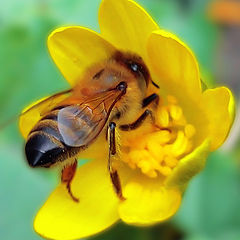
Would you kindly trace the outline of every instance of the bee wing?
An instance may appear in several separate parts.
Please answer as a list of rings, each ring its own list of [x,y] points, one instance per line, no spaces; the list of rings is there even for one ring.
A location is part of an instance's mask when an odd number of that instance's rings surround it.
[[[20,131],[25,139],[27,137],[29,133],[35,125],[45,114],[49,112],[54,108],[60,103],[68,97],[69,97],[72,90],[71,89],[69,90],[63,91],[48,97],[42,99],[29,106],[25,109],[23,111],[20,115],[19,118],[19,125]]]
[[[108,92],[104,92],[100,94],[96,97],[90,99],[78,105],[74,105],[63,108],[58,112],[58,128],[66,145],[74,147],[81,147],[89,145],[100,133],[104,127],[108,119],[113,107],[120,98],[122,94],[121,92],[112,90]]]

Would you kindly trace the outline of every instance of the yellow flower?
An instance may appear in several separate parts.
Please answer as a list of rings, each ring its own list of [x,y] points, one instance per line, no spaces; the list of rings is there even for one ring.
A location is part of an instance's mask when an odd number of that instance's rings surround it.
[[[82,153],[82,157],[96,158],[79,168],[72,184],[72,192],[81,199],[79,203],[74,202],[69,196],[64,185],[59,185],[40,210],[35,218],[34,225],[36,232],[46,238],[55,239],[77,239],[89,236],[104,230],[120,219],[128,224],[139,225],[148,225],[163,221],[173,216],[179,208],[182,195],[190,179],[204,167],[208,153],[220,147],[226,138],[231,127],[234,115],[234,100],[229,88],[223,87],[202,91],[198,64],[191,50],[173,34],[161,30],[144,9],[131,0],[102,0],[99,12],[100,35],[86,28],[74,26],[60,28],[51,33],[48,39],[48,48],[54,61],[72,87],[86,69],[86,68],[111,56],[117,50],[133,52],[141,56],[149,68],[153,81],[159,85],[160,104],[156,110],[156,124],[165,128],[160,129],[150,124],[131,132],[118,132],[121,149],[121,160],[116,162],[123,188],[123,195],[127,199],[121,202],[114,192],[107,167],[107,157],[108,149],[107,142],[100,136],[90,148]],[[20,128],[25,138],[31,124],[22,126],[20,121]],[[40,110],[36,109],[33,118],[37,116]],[[149,87],[148,93],[153,93],[153,87]]]

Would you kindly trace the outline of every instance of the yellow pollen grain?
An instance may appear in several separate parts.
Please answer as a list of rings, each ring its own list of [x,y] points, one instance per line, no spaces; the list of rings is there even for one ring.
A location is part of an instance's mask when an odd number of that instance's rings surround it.
[[[172,152],[174,155],[175,156],[179,156],[179,155],[183,154],[186,149],[188,141],[188,140],[185,136],[183,132],[184,131],[178,131],[178,134],[176,139],[172,146]]]
[[[160,165],[159,163],[155,158],[151,157],[151,154],[150,156],[149,154],[150,157],[149,157],[148,161],[151,163],[151,167],[154,169],[158,169]]]
[[[149,162],[146,160],[141,160],[140,163],[139,161],[137,165],[140,169],[141,167],[142,172],[145,173],[149,172],[151,170],[151,166]]]
[[[148,141],[147,146],[148,150],[152,157],[156,159],[158,162],[159,164],[163,159],[163,148],[158,142],[154,141]]]
[[[182,114],[182,110],[179,106],[175,105],[170,105],[169,109],[170,115],[171,116],[173,120],[179,120],[181,118]]]
[[[185,127],[184,132],[185,130],[185,134],[187,138],[190,138],[194,136],[196,132],[196,130],[194,126],[190,124],[187,124]]]
[[[158,169],[159,172],[164,176],[169,176],[170,175],[172,171],[170,167],[166,166],[160,166]]]
[[[158,175],[156,171],[157,170],[151,170],[145,174],[147,175],[147,176],[151,178],[156,178]]]
[[[183,113],[180,118],[176,120],[175,119],[173,125],[176,126],[185,126],[187,123],[185,117],[184,118]]]
[[[175,157],[171,156],[166,156],[164,160],[164,161],[168,167],[169,166],[171,168],[173,168],[177,165],[178,161]]]
[[[160,126],[161,127],[167,127],[169,124],[169,114],[166,108],[164,107],[160,107],[158,111],[157,112],[156,124]]]
[[[129,152],[129,158],[132,163],[137,164],[140,160],[140,151],[136,150],[133,150]]]
[[[159,144],[159,145],[167,143],[171,140],[171,135],[169,131],[167,130],[159,130],[161,131],[157,131],[153,133],[148,136],[147,144],[148,146],[151,142],[155,142]]]

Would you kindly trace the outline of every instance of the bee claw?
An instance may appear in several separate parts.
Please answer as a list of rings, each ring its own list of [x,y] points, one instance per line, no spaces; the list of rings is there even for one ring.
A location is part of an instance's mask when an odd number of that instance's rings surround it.
[[[126,200],[126,198],[122,195],[118,195],[119,198],[122,202]]]
[[[75,197],[72,192],[71,189],[69,182],[66,187],[67,187],[68,192],[70,196],[74,202],[79,202],[79,198]]]

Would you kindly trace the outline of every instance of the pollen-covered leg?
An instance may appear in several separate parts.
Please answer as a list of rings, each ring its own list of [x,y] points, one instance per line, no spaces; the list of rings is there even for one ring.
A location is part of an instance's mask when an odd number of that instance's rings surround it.
[[[113,184],[114,189],[116,193],[120,200],[125,200],[124,196],[122,194],[122,189],[120,179],[117,171],[113,166],[113,160],[116,155],[116,143],[115,132],[116,124],[113,122],[112,121],[109,125],[108,131],[109,151],[108,167],[110,174],[111,180]]]
[[[77,167],[77,163],[76,159],[72,165],[70,165],[66,166],[62,171],[61,179],[62,183],[66,183],[66,185],[68,192],[71,197],[75,202],[79,202],[79,199],[74,196],[71,190],[71,182],[75,174]]]

